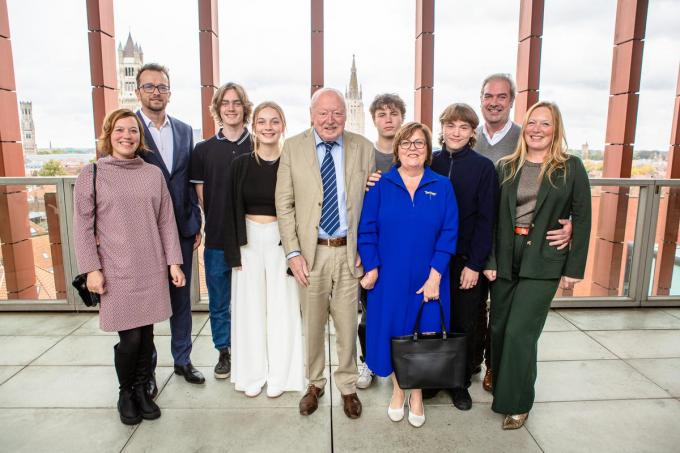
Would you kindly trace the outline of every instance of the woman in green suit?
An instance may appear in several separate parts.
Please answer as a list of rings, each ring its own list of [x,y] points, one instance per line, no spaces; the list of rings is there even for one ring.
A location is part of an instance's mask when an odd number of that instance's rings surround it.
[[[587,254],[591,224],[591,196],[587,172],[579,158],[568,154],[561,115],[557,105],[549,102],[539,102],[530,108],[525,117],[519,142],[514,153],[500,160],[497,166],[500,189],[499,207],[494,249],[484,274],[492,282],[490,319],[494,401],[491,410],[506,415],[502,429],[517,429],[523,425],[533,404],[537,364],[537,343],[545,322],[550,306],[561,279],[563,288],[571,288],[583,278]],[[573,226],[571,246],[561,250],[549,244],[546,235],[549,230],[561,228],[558,220],[571,217]]]

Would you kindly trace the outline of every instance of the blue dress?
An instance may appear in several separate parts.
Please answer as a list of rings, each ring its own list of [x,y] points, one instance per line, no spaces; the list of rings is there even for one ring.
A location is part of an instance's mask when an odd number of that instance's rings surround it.
[[[366,272],[378,267],[378,278],[374,288],[368,291],[368,306],[366,322],[366,362],[369,368],[379,376],[389,376],[393,371],[391,361],[391,337],[412,334],[417,313],[424,296],[416,293],[428,279],[431,266],[441,274],[440,295],[445,314],[447,330],[449,326],[450,298],[448,264],[456,249],[458,222],[458,214],[456,198],[450,181],[427,167],[412,199],[398,171],[397,166],[393,166],[365,196],[358,232],[358,249]],[[424,309],[421,324],[421,332],[441,331],[439,309],[435,303],[427,303]]]

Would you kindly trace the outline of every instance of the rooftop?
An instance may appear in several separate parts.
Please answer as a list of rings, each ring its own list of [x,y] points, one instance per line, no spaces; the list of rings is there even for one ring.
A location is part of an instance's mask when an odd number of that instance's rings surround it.
[[[158,382],[161,390],[157,400],[163,411],[162,418],[129,428],[120,423],[116,413],[117,386],[111,352],[117,338],[99,330],[96,314],[1,313],[0,320],[0,436],[3,452],[82,452],[193,451],[283,452],[294,451],[325,452],[499,451],[546,452],[574,451],[661,452],[677,451],[680,439],[680,309],[676,308],[628,309],[561,309],[551,311],[540,342],[536,403],[524,428],[514,432],[501,431],[501,416],[490,411],[491,395],[483,391],[477,375],[471,389],[474,404],[471,412],[456,411],[443,393],[426,405],[427,423],[420,429],[389,421],[385,413],[391,384],[384,378],[359,394],[365,409],[359,421],[345,418],[332,379],[335,357],[332,328],[330,338],[329,386],[318,412],[306,418],[297,413],[299,394],[287,394],[272,400],[263,395],[253,399],[236,392],[228,381],[216,381],[211,374],[217,355],[212,346],[207,313],[194,313],[194,364],[208,377],[205,386],[193,386],[172,373],[168,322],[156,325],[156,343],[159,353]]]

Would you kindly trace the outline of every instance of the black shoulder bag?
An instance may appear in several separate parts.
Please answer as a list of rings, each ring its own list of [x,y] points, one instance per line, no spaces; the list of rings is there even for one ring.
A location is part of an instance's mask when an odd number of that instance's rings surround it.
[[[467,339],[465,334],[459,333],[446,333],[445,316],[440,299],[428,303],[435,303],[439,306],[441,327],[441,332],[430,335],[423,335],[419,333],[421,316],[426,303],[422,302],[417,315],[412,335],[392,337],[391,342],[392,349],[391,354],[392,364],[399,386],[404,389],[443,389],[459,387],[464,387],[466,360],[466,349]]]
[[[84,304],[88,307],[96,307],[100,302],[100,295],[89,291],[87,287],[87,272],[76,276],[73,280],[72,285],[77,291]],[[94,233],[96,239],[97,225],[97,217],[96,213],[97,207],[97,193],[96,186],[97,166],[95,162],[93,165],[93,182],[94,208],[93,212],[94,218]]]

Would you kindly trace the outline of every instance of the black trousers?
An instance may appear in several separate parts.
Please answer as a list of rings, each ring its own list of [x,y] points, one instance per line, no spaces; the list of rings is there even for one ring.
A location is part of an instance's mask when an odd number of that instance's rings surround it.
[[[467,336],[467,352],[465,376],[466,387],[470,387],[472,373],[475,367],[474,360],[474,333],[480,316],[481,300],[486,300],[486,290],[479,283],[470,289],[460,289],[460,277],[467,260],[463,255],[455,255],[452,259],[450,264],[451,312],[451,329],[457,333],[465,333]]]
[[[170,281],[169,284],[172,313],[170,320],[171,342],[171,351],[175,365],[183,366],[190,363],[190,356],[192,349],[192,317],[190,293],[191,291],[191,286],[193,251],[194,238],[188,238],[180,237],[180,245],[184,264],[180,266],[186,278],[186,283],[184,287],[175,287]],[[152,360],[152,367],[154,372],[157,365],[157,352],[154,345]]]
[[[479,315],[475,330],[470,340],[473,342],[473,369],[477,369],[484,362],[487,369],[491,369],[490,337],[489,324],[489,309],[487,303],[489,299],[489,292],[490,284],[487,278],[481,272],[479,278],[479,283],[481,295],[480,302]]]
[[[367,299],[367,292],[363,287],[359,286],[360,291],[359,300],[361,306],[362,312],[361,318],[358,324],[358,334],[360,345],[361,351],[361,355],[360,357],[361,361],[365,363],[366,347],[366,321]]]

